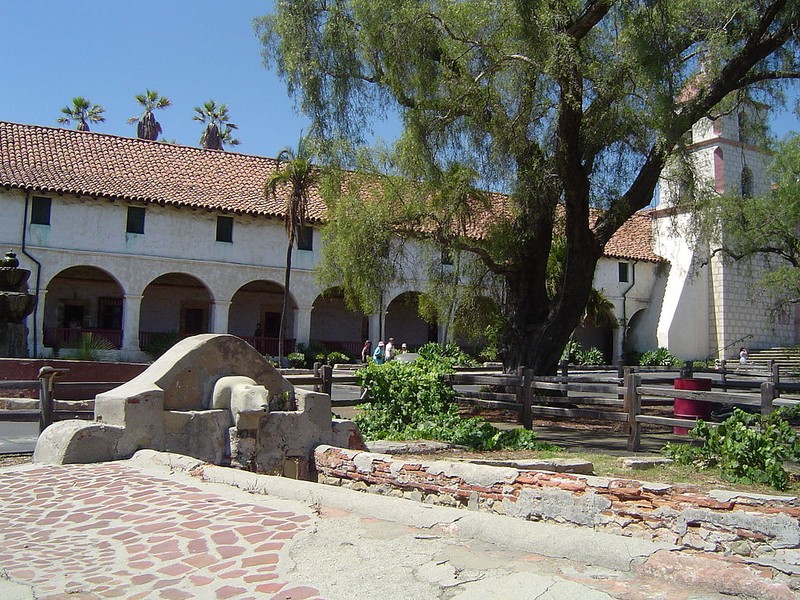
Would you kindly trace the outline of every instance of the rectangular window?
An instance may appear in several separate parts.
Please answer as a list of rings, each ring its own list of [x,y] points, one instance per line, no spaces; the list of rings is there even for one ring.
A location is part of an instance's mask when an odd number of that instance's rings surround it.
[[[619,262],[618,265],[619,278],[619,282],[625,283],[629,282],[629,266],[627,262]]]
[[[233,242],[233,218],[225,216],[217,216],[216,241],[223,242]]]
[[[129,206],[127,212],[127,218],[126,231],[127,233],[144,234],[145,212],[145,207],[137,207]]]
[[[50,225],[51,209],[51,198],[35,196],[32,198],[31,213],[31,224]]]
[[[299,228],[297,235],[297,246],[298,250],[302,250],[313,251],[313,228],[309,226],[303,226]]]

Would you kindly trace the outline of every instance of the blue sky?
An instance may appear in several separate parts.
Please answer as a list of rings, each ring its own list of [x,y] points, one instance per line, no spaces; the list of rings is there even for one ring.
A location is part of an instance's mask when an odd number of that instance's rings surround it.
[[[295,146],[302,130],[307,128],[307,121],[298,115],[282,81],[262,64],[261,47],[252,27],[252,18],[272,12],[273,1],[264,0],[211,1],[207,0],[0,0],[0,82],[0,120],[54,126],[63,106],[69,104],[72,97],[81,95],[106,108],[106,122],[93,127],[94,131],[127,136],[135,136],[135,125],[127,125],[127,119],[140,113],[134,96],[148,88],[172,99],[173,105],[157,114],[166,139],[197,146],[203,125],[191,119],[194,107],[210,99],[228,104],[231,121],[238,125],[239,152],[273,156],[286,146]],[[790,130],[800,129],[797,118],[787,110],[773,118],[773,131],[780,137]],[[385,122],[376,124],[377,135],[392,139],[397,133],[397,123]]]

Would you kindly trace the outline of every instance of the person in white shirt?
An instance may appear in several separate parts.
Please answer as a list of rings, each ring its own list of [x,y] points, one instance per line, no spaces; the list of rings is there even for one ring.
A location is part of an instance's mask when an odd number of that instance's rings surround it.
[[[393,358],[393,346],[394,340],[390,337],[385,345],[385,360],[387,362]]]

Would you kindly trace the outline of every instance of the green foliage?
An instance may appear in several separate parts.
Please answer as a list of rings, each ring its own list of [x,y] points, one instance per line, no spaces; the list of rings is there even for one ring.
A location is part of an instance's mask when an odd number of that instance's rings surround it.
[[[560,360],[562,363],[565,359],[569,364],[578,364],[578,354],[581,350],[581,346],[576,340],[570,339],[563,349],[562,354]]]
[[[306,365],[306,356],[301,352],[293,352],[288,354],[287,358],[292,368],[304,368]]]
[[[104,114],[105,110],[101,105],[93,104],[84,97],[79,96],[72,98],[72,104],[64,107],[60,110],[63,116],[57,119],[57,123],[68,125],[76,122],[76,130],[81,131],[90,131],[90,124],[100,123],[105,121]]]
[[[176,332],[157,332],[149,334],[144,351],[146,352],[154,358],[158,358],[183,338]]]
[[[483,450],[490,450],[502,448],[549,449],[554,447],[536,441],[534,433],[530,431],[514,432],[500,431],[484,420],[477,418],[465,419],[459,416],[457,407],[453,401],[455,394],[451,386],[441,377],[450,372],[457,359],[454,348],[435,350],[436,345],[428,344],[421,349],[420,357],[416,362],[391,361],[383,365],[370,364],[358,372],[362,385],[368,388],[368,399],[355,419],[365,439],[433,439]]]
[[[100,351],[107,350],[112,350],[116,347],[105,337],[88,332],[82,332],[77,347],[64,351],[63,356],[68,359],[86,361],[97,361],[100,357]]]
[[[659,347],[658,349],[645,352],[639,358],[639,365],[644,366],[658,366],[675,367],[680,366],[684,363],[680,359],[673,355],[667,348]]]
[[[305,358],[305,365],[307,368],[311,368],[315,362],[326,363],[328,352],[324,345],[317,341],[312,341],[307,345],[301,342],[297,346],[297,352],[303,354]]]
[[[335,351],[328,354],[326,358],[327,363],[331,366],[338,364],[347,364],[351,362],[350,356],[341,352]]]
[[[433,342],[429,342],[418,349],[418,353],[423,365],[430,364],[439,370],[441,368],[449,371],[458,366],[475,366],[474,360],[464,352],[455,343],[448,343],[443,345]]]
[[[577,355],[578,364],[586,366],[597,366],[605,364],[605,358],[602,351],[592,346],[590,349],[579,351]]]
[[[800,462],[800,437],[789,422],[800,415],[800,406],[791,409],[779,408],[767,416],[750,414],[735,408],[732,416],[716,427],[711,427],[701,420],[689,433],[693,437],[702,440],[702,446],[694,446],[687,444],[668,444],[663,451],[679,464],[695,466],[699,468],[718,468],[723,476],[733,482],[767,484],[779,490],[785,489],[790,484],[790,476],[784,466],[785,461]]]
[[[240,141],[233,137],[233,133],[238,127],[229,120],[228,109],[227,105],[223,103],[219,105],[212,99],[199,106],[194,108],[195,113],[192,119],[201,122],[205,127],[200,139],[200,145],[205,149],[224,150],[224,144],[231,146],[239,145]]]

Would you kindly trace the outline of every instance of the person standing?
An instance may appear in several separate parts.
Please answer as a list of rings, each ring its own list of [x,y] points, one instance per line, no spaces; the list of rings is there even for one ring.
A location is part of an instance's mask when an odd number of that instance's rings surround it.
[[[740,364],[747,364],[748,360],[748,352],[746,348],[745,347],[741,347],[739,353],[739,360]]]
[[[394,353],[394,339],[390,337],[387,342],[385,346],[385,360],[386,362],[390,361],[393,357]]]
[[[385,346],[383,341],[379,341],[377,347],[376,347],[372,357],[374,362],[379,365],[384,364],[385,360],[385,349],[384,351]]]
[[[361,362],[366,364],[372,356],[372,345],[370,340],[366,340],[362,349],[361,354]]]

